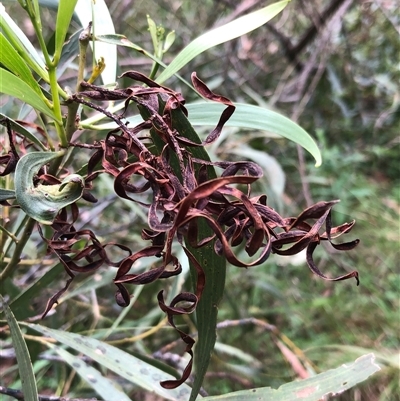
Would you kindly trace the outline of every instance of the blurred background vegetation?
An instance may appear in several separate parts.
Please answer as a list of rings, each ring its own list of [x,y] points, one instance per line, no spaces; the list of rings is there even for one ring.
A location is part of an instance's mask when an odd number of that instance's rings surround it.
[[[309,271],[304,258],[271,258],[263,266],[246,270],[230,267],[228,271],[225,296],[220,308],[219,321],[243,319],[242,323],[218,329],[218,343],[204,386],[210,395],[259,386],[277,387],[283,383],[350,362],[363,354],[374,352],[383,370],[368,381],[335,399],[340,400],[400,400],[399,376],[400,282],[399,264],[400,94],[400,67],[399,52],[400,14],[396,0],[355,1],[351,0],[293,0],[285,10],[268,24],[245,36],[214,48],[192,61],[180,74],[188,81],[193,70],[213,89],[234,101],[261,105],[276,110],[295,120],[313,136],[322,150],[323,165],[316,169],[310,157],[287,140],[226,128],[223,137],[211,150],[216,158],[238,160],[247,157],[260,163],[266,174],[258,189],[269,195],[270,204],[285,215],[296,216],[301,208],[320,200],[341,199],[333,214],[334,224],[356,219],[357,224],[349,236],[362,239],[356,250],[343,254],[326,249],[319,254],[318,266],[324,273],[335,275],[355,269],[359,271],[361,283],[357,288],[352,281],[333,283],[320,280]],[[193,39],[208,30],[268,4],[259,0],[206,0],[199,2],[187,0],[109,0],[108,4],[117,32],[150,51],[152,47],[147,27],[147,15],[167,30],[176,30],[176,40],[164,59],[166,63]],[[86,330],[101,338],[120,313],[113,300],[112,273],[104,269],[93,277],[80,277],[52,316],[52,327],[61,327],[79,332]],[[111,195],[105,180],[97,194],[102,200],[102,190],[106,199],[81,215],[104,237],[131,244],[139,239],[143,219],[139,212]],[[168,283],[155,283],[139,290],[134,305],[119,324],[119,329],[127,329],[126,337],[138,334],[157,324],[161,318],[154,294]],[[40,367],[36,362],[40,388],[47,388],[49,393],[91,395],[90,390],[62,363],[51,364],[44,358]],[[175,334],[164,328],[159,332],[139,341],[123,342],[120,346],[127,351],[151,354],[175,340]],[[150,60],[130,49],[119,48],[119,73],[132,69],[148,74],[151,68]],[[14,276],[11,285],[26,288],[46,271],[46,261],[40,265],[27,266]],[[15,369],[12,360],[5,357],[1,362],[7,385],[13,385]],[[31,304],[36,315],[42,311],[47,298],[63,284],[58,283]],[[193,93],[177,79],[171,79],[165,84],[181,91],[188,100],[196,100]],[[40,254],[34,235],[27,249],[31,260]],[[55,22],[53,11],[45,11],[50,36]],[[178,350],[171,347],[171,361]],[[145,394],[137,393],[137,399],[145,399]]]

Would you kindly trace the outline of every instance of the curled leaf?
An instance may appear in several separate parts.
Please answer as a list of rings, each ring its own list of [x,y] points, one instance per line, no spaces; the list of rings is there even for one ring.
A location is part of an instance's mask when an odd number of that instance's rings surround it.
[[[23,211],[28,215],[42,224],[51,225],[61,209],[77,201],[82,197],[84,186],[84,179],[80,176],[76,174],[68,175],[60,184],[50,185],[46,185],[40,184],[35,187],[34,178],[42,166],[51,161],[64,155],[63,151],[55,153],[43,152],[36,152],[28,153],[19,160],[15,172],[15,192],[17,201]]]
[[[313,261],[313,252],[322,241],[328,241],[336,250],[348,250],[357,245],[358,240],[337,244],[331,242],[352,229],[354,222],[346,223],[336,227],[332,227],[331,210],[338,200],[319,202],[307,208],[296,217],[283,217],[268,205],[266,195],[252,196],[251,187],[263,174],[261,167],[250,161],[211,161],[204,147],[217,139],[228,120],[235,111],[235,106],[229,99],[213,92],[194,73],[192,77],[193,85],[204,98],[224,105],[216,126],[202,143],[190,123],[182,94],[159,84],[135,71],[129,71],[120,76],[144,83],[113,90],[87,83],[82,83],[83,92],[73,96],[73,100],[99,111],[119,125],[103,139],[92,145],[96,150],[88,164],[88,174],[91,183],[97,176],[95,170],[100,163],[104,171],[114,178],[115,194],[128,201],[135,202],[147,211],[148,226],[142,231],[142,238],[150,243],[144,247],[131,253],[122,260],[113,264],[118,269],[113,283],[117,286],[116,301],[120,306],[129,306],[130,298],[129,285],[143,285],[180,274],[182,269],[175,250],[175,245],[182,247],[189,261],[193,278],[193,291],[179,293],[168,306],[165,302],[162,290],[158,295],[159,306],[166,315],[170,324],[177,332],[186,346],[185,350],[191,358],[180,379],[161,382],[164,388],[175,388],[189,377],[192,365],[194,339],[176,326],[175,316],[192,313],[198,306],[212,327],[207,333],[207,346],[199,346],[203,353],[210,353],[216,339],[212,332],[216,323],[216,311],[223,289],[225,262],[238,267],[246,268],[264,263],[272,252],[281,255],[294,255],[306,248],[308,264],[313,273],[326,280],[343,280],[354,277],[358,280],[358,272],[352,272],[332,279],[322,273]],[[80,253],[73,254],[72,246],[84,233],[75,232],[65,221],[52,225],[57,230],[48,245],[59,257],[69,274],[95,269],[108,259],[104,248],[91,232],[91,240]],[[90,103],[85,97],[95,102],[109,100],[125,100],[125,113],[132,104],[138,107],[144,121],[134,127],[129,127],[123,115],[112,114],[97,103]],[[148,271],[137,273],[132,268],[138,260],[150,257],[158,258],[157,264]],[[201,370],[196,364],[197,374],[203,374],[210,358],[206,356]],[[249,256],[244,260],[236,256],[241,247]],[[200,326],[205,322],[199,322],[199,344],[205,340]],[[211,303],[210,289],[217,288],[218,292]],[[218,286],[214,286],[219,274],[222,278]],[[214,263],[220,255],[223,263]],[[82,266],[76,262],[86,259]]]

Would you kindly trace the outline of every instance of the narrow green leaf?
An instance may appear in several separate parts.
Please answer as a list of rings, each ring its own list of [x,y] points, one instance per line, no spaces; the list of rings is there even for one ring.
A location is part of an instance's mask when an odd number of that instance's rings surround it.
[[[290,0],[283,0],[246,15],[208,32],[202,35],[194,40],[186,46],[160,75],[156,80],[158,83],[162,83],[177,72],[198,55],[207,50],[215,46],[241,36],[263,25],[274,17],[286,7]]]
[[[73,355],[64,349],[47,342],[47,346],[52,349],[67,363],[77,372],[82,379],[92,387],[101,398],[110,401],[132,401],[128,396],[115,386],[115,382],[105,377],[97,370],[88,364],[81,358],[79,356]]]
[[[169,32],[166,36],[163,48],[163,51],[164,53],[168,51],[171,46],[172,46],[175,41],[176,37],[176,33],[174,29],[173,31]]]
[[[224,126],[238,127],[242,128],[260,130],[284,137],[298,144],[308,151],[314,158],[316,162],[316,166],[320,166],[322,162],[322,157],[318,146],[309,134],[297,124],[288,118],[278,113],[268,109],[253,105],[238,103],[234,103],[236,110]],[[194,125],[215,126],[224,108],[222,104],[207,102],[187,104],[190,122]]]
[[[93,23],[93,32],[94,36],[106,34],[114,34],[115,30],[113,22],[107,6],[105,0],[87,1],[80,0],[75,7],[75,13],[83,27],[86,28],[91,20]],[[95,63],[100,57],[104,58],[106,66],[105,70],[101,74],[104,84],[114,83],[116,81],[117,57],[117,51],[116,47],[106,43],[99,43],[96,39],[96,42],[90,42],[96,59]]]
[[[15,75],[21,79],[33,89],[37,93],[40,95],[42,94],[40,87],[37,82],[34,78],[30,70],[27,66],[25,62],[22,58],[10,43],[0,31],[0,40],[1,58],[1,62],[3,66],[9,70]]]
[[[247,129],[262,130],[267,137],[274,136],[272,137],[282,136],[298,144],[307,150],[314,158],[316,162],[316,166],[320,166],[322,162],[322,157],[319,148],[313,139],[305,130],[288,118],[274,111],[258,106],[239,103],[234,103],[236,110],[230,118],[225,124],[226,127],[235,127]],[[225,106],[218,103],[208,102],[199,102],[185,105],[188,110],[190,123],[194,126],[216,126],[223,110]],[[91,128],[102,129],[111,129],[116,127],[116,123],[105,123],[107,124],[91,125]],[[128,118],[131,125],[136,125],[143,120],[140,116],[133,116]],[[82,125],[98,121],[105,116],[99,116],[90,120],[82,121]]]
[[[17,296],[20,292],[20,287],[14,283],[12,279],[10,277],[6,277],[6,279],[2,281],[1,286],[2,286],[1,290],[3,297],[7,295],[7,298],[11,299]],[[6,266],[6,262],[4,260],[0,261],[0,268],[2,269]],[[15,313],[15,312],[14,308],[12,308],[14,316],[15,316],[16,320],[19,320]],[[8,303],[9,307],[11,304],[9,301]]]
[[[215,253],[212,242],[198,249],[188,246],[189,249],[203,268],[205,273],[206,283],[202,297],[196,308],[195,316],[197,321],[198,337],[195,347],[194,359],[195,375],[190,401],[194,401],[197,397],[203,383],[204,378],[207,371],[216,340],[216,329],[218,312],[218,308],[224,292],[226,273],[226,260]],[[205,238],[212,235],[211,229],[204,220],[200,220],[198,224],[198,230],[200,238]],[[191,265],[191,273],[193,278],[196,277],[195,269]]]
[[[3,93],[19,99],[24,102],[30,105],[37,110],[45,114],[54,120],[56,120],[55,116],[53,112],[47,105],[41,96],[25,82],[5,69],[0,68],[0,93]]]
[[[189,249],[204,270],[206,283],[201,299],[196,308],[195,314],[197,323],[198,335],[194,351],[194,357],[195,377],[192,392],[190,398],[191,401],[195,400],[199,392],[209,365],[210,360],[214,347],[216,339],[216,330],[218,310],[224,291],[226,271],[226,262],[225,258],[216,254],[212,242],[200,248],[192,248],[187,244]],[[178,131],[180,135],[194,142],[201,143],[200,139],[187,118],[180,109],[176,109],[171,112],[172,127]],[[199,238],[207,238],[213,234],[212,230],[202,218],[198,223],[198,228]],[[208,153],[204,147],[191,147],[190,149],[194,157],[204,160],[210,160]],[[196,286],[197,270],[190,262],[190,268],[194,290]],[[209,179],[216,178],[216,173],[213,167],[209,167],[208,170]]]
[[[101,365],[129,381],[168,400],[186,401],[189,395],[191,388],[184,384],[177,389],[167,390],[161,387],[159,381],[175,379],[174,377],[113,346],[90,337],[83,336],[78,334],[66,332],[62,330],[56,330],[35,324],[26,324],[30,328],[56,340],[62,344],[71,348],[89,357]]]
[[[153,57],[151,53],[148,52],[140,46],[133,43],[129,40],[127,38],[125,35],[117,34],[97,34],[96,36],[96,40],[109,44],[111,44],[117,46],[122,46],[131,48],[139,52],[144,54],[150,58]]]
[[[0,2],[0,26],[9,40],[13,46],[18,52],[37,74],[43,78],[47,78],[46,80],[48,83],[48,75],[45,64],[43,60],[34,47],[30,41],[23,32],[5,10],[4,6]],[[24,53],[27,57],[23,57]]]
[[[157,27],[155,22],[151,19],[149,15],[147,15],[148,29],[149,30],[153,45],[154,51],[154,53],[157,53],[158,45]]]
[[[24,212],[29,216],[43,224],[52,224],[59,211],[63,208],[75,202],[80,199],[83,193],[84,185],[84,179],[80,176],[76,174],[72,174],[66,177],[60,184],[54,185],[39,185],[35,187],[33,183],[33,179],[41,167],[52,160],[62,156],[65,152],[61,151],[56,153],[44,152],[32,152],[27,154],[20,159],[17,164],[15,174],[15,188],[17,201]]]
[[[380,368],[375,362],[375,358],[374,354],[368,354],[359,358],[353,363],[325,372],[304,380],[290,382],[282,386],[277,390],[267,387],[235,392],[219,396],[206,397],[205,400],[210,401],[228,400],[233,401],[255,401],[259,400],[268,401],[291,401],[300,399],[303,401],[316,401],[323,399],[327,396],[340,394],[366,379],[371,375],[380,370]]]
[[[59,0],[58,10],[57,15],[55,37],[55,47],[54,62],[57,64],[61,55],[62,49],[65,39],[76,4],[78,0]]]
[[[18,324],[11,310],[1,295],[0,298],[10,330],[13,344],[15,350],[22,387],[25,401],[38,401],[38,396],[36,382],[28,349]]]
[[[214,347],[216,339],[216,330],[218,307],[224,291],[226,271],[226,262],[225,258],[216,254],[212,242],[200,248],[194,248],[187,244],[186,245],[189,250],[204,270],[206,284],[203,290],[202,296],[197,306],[195,311],[198,333],[198,338],[194,350],[194,359],[195,377],[191,394],[190,395],[190,401],[195,400],[198,395],[206,373]],[[185,115],[180,108],[171,110],[171,122],[172,128],[179,132],[180,136],[184,137],[195,143],[201,143],[201,140]],[[197,226],[198,230],[199,238],[206,238],[214,234],[204,219],[200,219]],[[200,159],[210,161],[210,158],[205,148],[201,146],[199,147],[191,147],[190,150],[194,157]],[[189,259],[193,290],[195,293],[197,281],[197,269]],[[160,154],[164,145],[157,135],[151,130],[153,141]],[[178,177],[181,175],[179,169],[179,163],[175,154],[170,163],[172,168]],[[150,113],[143,107],[138,107],[143,119],[149,119]],[[209,179],[217,177],[215,170],[212,166],[208,166],[208,173]]]

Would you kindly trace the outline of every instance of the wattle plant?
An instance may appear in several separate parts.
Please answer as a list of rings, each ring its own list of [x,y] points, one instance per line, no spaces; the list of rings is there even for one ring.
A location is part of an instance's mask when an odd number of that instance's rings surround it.
[[[82,91],[72,96],[70,102],[77,102],[103,113],[114,121],[118,127],[108,133],[105,139],[88,144],[70,142],[70,146],[83,147],[93,150],[88,162],[86,175],[70,174],[56,185],[34,184],[34,179],[54,182],[59,180],[47,174],[38,176],[37,171],[48,162],[63,155],[63,153],[31,152],[20,158],[15,168],[16,202],[27,214],[39,223],[38,229],[49,250],[59,258],[70,277],[65,287],[51,298],[43,314],[43,318],[67,289],[76,273],[96,270],[104,263],[117,268],[114,282],[117,287],[116,300],[120,306],[129,306],[130,296],[126,284],[146,284],[180,274],[182,270],[178,259],[171,248],[175,240],[180,244],[189,260],[196,285],[192,292],[179,293],[168,306],[161,291],[157,296],[160,308],[167,314],[169,323],[176,329],[187,346],[186,350],[191,356],[194,339],[176,327],[173,316],[193,313],[210,279],[205,270],[202,248],[207,246],[219,257],[217,266],[212,266],[213,270],[224,269],[223,261],[239,267],[249,267],[264,263],[270,254],[293,255],[307,248],[307,262],[313,273],[326,280],[338,281],[354,277],[359,281],[356,271],[334,278],[327,278],[315,264],[311,255],[320,241],[328,241],[336,250],[351,250],[358,244],[358,240],[334,245],[332,239],[350,231],[355,221],[332,228],[331,209],[337,201],[319,202],[303,211],[296,217],[282,217],[268,205],[266,195],[251,197],[251,184],[263,175],[262,168],[250,161],[214,162],[209,159],[205,147],[217,139],[225,123],[234,112],[235,106],[230,100],[214,93],[194,73],[191,80],[198,93],[210,100],[222,103],[226,106],[217,125],[202,143],[188,120],[184,99],[181,94],[158,84],[138,72],[130,71],[122,75],[141,82],[147,86],[131,86],[124,89],[107,90],[103,87],[81,82]],[[83,196],[85,182],[92,190],[99,174],[108,174],[114,177],[114,191],[122,198],[138,203],[148,211],[148,227],[142,231],[142,237],[151,244],[141,250],[132,250],[121,244],[101,243],[91,230],[76,230],[74,225],[79,217],[77,201]],[[125,122],[123,115],[110,114],[106,109],[85,99],[106,100],[125,100],[125,112],[132,103],[139,108],[144,121],[131,129]],[[139,259],[155,256],[160,259],[159,266],[139,274],[130,273],[133,264]],[[105,248],[109,246],[116,246],[126,251],[129,255],[121,261],[111,262]],[[238,259],[231,248],[243,246],[250,258],[256,255],[253,261],[246,262]],[[191,371],[191,361],[181,379],[162,383],[165,388],[174,388],[187,379]],[[145,204],[133,195],[150,192],[151,203]],[[50,238],[45,237],[40,224],[50,225],[53,232]],[[87,243],[82,249],[74,250],[74,245],[84,239]],[[245,185],[245,191],[238,189],[234,184]],[[69,204],[71,208],[71,216],[66,211]],[[177,306],[181,302],[186,302],[186,307]],[[142,132],[150,130],[151,137]],[[325,232],[318,233],[325,224]],[[217,168],[223,171],[219,174],[215,173]]]
[[[195,131],[183,95],[159,83],[178,71],[182,59],[188,61],[185,51],[155,80],[135,71],[125,71],[120,78],[120,87],[93,84],[104,70],[104,59],[100,60],[89,79],[83,80],[85,52],[90,41],[95,39],[132,47],[130,42],[116,35],[92,36],[91,25],[80,34],[80,66],[75,93],[66,93],[58,84],[55,72],[62,57],[63,43],[76,1],[60,1],[57,24],[56,49],[53,59],[45,51],[46,69],[33,59],[26,66],[27,52],[20,38],[7,29],[8,37],[0,36],[6,47],[3,73],[2,92],[25,101],[37,111],[52,119],[53,127],[3,116],[1,122],[7,129],[8,142],[0,159],[3,177],[13,177],[14,188],[0,189],[0,201],[4,207],[20,208],[28,217],[24,221],[24,237],[6,250],[14,253],[3,269],[1,278],[5,279],[16,268],[25,243],[33,229],[37,229],[48,252],[58,258],[69,277],[65,285],[52,296],[42,314],[43,319],[68,289],[76,274],[94,272],[105,264],[115,269],[116,302],[124,308],[131,302],[131,285],[144,285],[181,274],[182,270],[177,250],[182,248],[190,264],[193,287],[177,294],[170,302],[166,302],[163,290],[156,295],[160,307],[185,344],[190,360],[181,377],[162,381],[160,386],[172,390],[187,380],[192,369],[194,338],[177,326],[175,316],[196,313],[198,336],[194,359],[196,376],[193,385],[191,399],[195,399],[199,392],[216,338],[215,330],[218,306],[224,291],[226,263],[243,268],[260,265],[272,254],[293,255],[306,250],[308,266],[313,273],[326,280],[339,281],[358,276],[356,270],[332,279],[321,272],[313,259],[313,252],[321,242],[327,242],[337,250],[351,250],[358,244],[358,240],[338,244],[331,241],[353,229],[354,221],[337,226],[332,226],[331,209],[338,201],[321,201],[300,212],[297,217],[284,217],[268,205],[266,195],[252,195],[252,186],[263,174],[262,168],[252,161],[213,161],[207,151],[207,146],[217,140],[224,126],[238,109],[245,107],[213,92],[193,72],[192,83],[195,91],[206,100],[218,104],[202,103],[197,112],[212,116],[215,126],[203,141]],[[92,229],[78,229],[81,202],[102,202],[94,197],[97,183],[101,175],[112,176],[115,194],[140,206],[147,215],[147,227],[140,233],[148,245],[139,248],[100,239]],[[271,119],[261,123],[280,134],[291,137],[311,151],[319,162],[319,152],[311,138],[299,127],[281,115],[260,109],[258,117]],[[107,134],[89,142],[80,142],[72,136],[77,129],[95,127],[90,119],[81,121],[82,107],[85,112],[95,111],[97,121],[107,118],[114,126]],[[139,259],[155,257],[159,260],[156,266],[141,273],[133,273],[132,267]],[[24,5],[42,39],[38,3],[27,1]],[[68,156],[73,148],[88,162],[77,169]],[[108,250],[115,246],[127,255],[120,260],[112,260]],[[267,8],[271,19],[288,2],[281,2]],[[140,113],[141,121],[132,125],[132,109]],[[27,130],[27,125],[44,134],[40,139]],[[235,250],[244,249],[249,257],[242,261]],[[119,102],[119,106],[110,110],[108,102]],[[41,77],[41,85],[33,78],[32,71]],[[159,52],[154,57],[162,65]],[[48,87],[51,93],[51,101],[46,96]],[[123,83],[132,81],[132,85],[122,87]]]

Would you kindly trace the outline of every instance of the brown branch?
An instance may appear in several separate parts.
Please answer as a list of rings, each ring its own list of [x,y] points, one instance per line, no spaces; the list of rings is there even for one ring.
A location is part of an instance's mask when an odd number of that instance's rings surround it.
[[[41,401],[102,401],[95,398],[86,399],[80,398],[69,398],[54,396],[42,395],[38,395],[38,400]],[[0,386],[0,394],[3,394],[14,398],[18,400],[24,401],[25,399],[22,391]]]
[[[302,66],[298,59],[299,55],[315,38],[319,32],[328,22],[331,17],[335,15],[337,11],[346,0],[333,0],[322,13],[314,18],[312,23],[299,40],[297,44],[293,45],[290,39],[284,35],[272,25],[268,23],[265,25],[270,32],[278,39],[282,46],[286,58],[292,63],[296,65],[296,69],[301,71],[303,67]]]
[[[292,47],[292,56],[296,58],[299,53],[314,39],[318,32],[327,22],[330,17],[333,16],[345,0],[333,0],[329,5],[322,13],[320,17],[308,28],[299,41],[296,46]]]
[[[335,29],[341,29],[337,26],[341,26],[340,22],[348,9],[352,6],[353,0],[342,0],[333,2],[339,7],[332,10],[333,3],[327,8],[333,13],[331,19],[325,26],[318,44],[319,51],[315,52],[313,56],[308,61],[304,66],[302,73],[300,75],[300,91],[303,92],[304,88],[307,88],[300,101],[296,106],[291,116],[292,121],[297,122],[313,94],[325,70],[328,58],[331,52],[327,48],[331,41],[332,33]],[[306,200],[307,206],[312,205],[313,201],[309,183],[306,178],[307,174],[306,164],[304,150],[300,145],[297,145],[297,150],[299,165],[299,171],[301,179],[303,194]],[[318,55],[320,56],[319,66],[315,68],[317,61]],[[312,77],[311,82],[308,83],[310,77]]]

